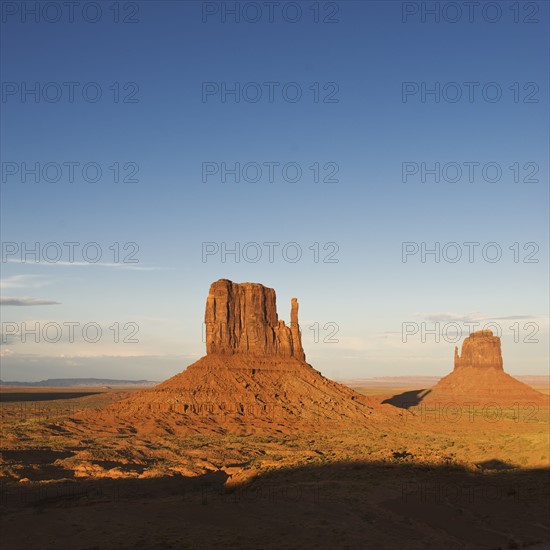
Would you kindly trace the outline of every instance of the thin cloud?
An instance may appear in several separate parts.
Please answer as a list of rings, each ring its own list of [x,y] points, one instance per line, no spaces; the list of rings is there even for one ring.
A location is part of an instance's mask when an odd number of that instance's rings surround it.
[[[4,290],[16,288],[39,288],[51,284],[51,281],[40,275],[24,275],[22,274],[0,279],[0,289]]]
[[[494,320],[516,320],[533,319],[537,319],[541,318],[539,316],[529,315],[515,315],[517,316],[512,316],[494,317]]]
[[[443,313],[416,313],[415,316],[423,318],[427,321],[434,322],[448,322],[477,323],[485,321],[492,321],[540,319],[542,316],[534,315],[514,315],[495,317],[479,312],[474,312],[466,314],[462,314],[445,312]]]
[[[478,312],[467,314],[461,314],[450,312],[438,312],[436,313],[416,313],[415,315],[418,317],[422,317],[428,321],[433,322],[477,322],[484,319],[488,319],[485,315]]]
[[[56,305],[60,305],[60,302],[55,301],[38,299],[26,297],[11,297],[5,296],[0,298],[0,305],[5,306],[33,306]]]

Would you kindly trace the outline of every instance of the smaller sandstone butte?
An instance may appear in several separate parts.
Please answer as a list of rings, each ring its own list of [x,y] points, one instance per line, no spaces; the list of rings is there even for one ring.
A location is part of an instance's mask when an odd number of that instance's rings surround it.
[[[454,370],[438,382],[422,399],[423,403],[447,402],[462,403],[471,403],[476,402],[482,405],[493,403],[503,404],[524,403],[528,402],[546,404],[548,397],[504,372],[500,338],[496,336],[489,330],[476,331],[464,340],[460,356],[455,346]]]
[[[473,333],[466,338],[462,346],[462,356],[458,355],[458,347],[455,347],[455,352],[454,369],[471,367],[486,368],[493,368],[503,371],[503,363],[501,351],[501,342],[499,337],[494,336],[491,330],[482,330]]]
[[[305,362],[305,354],[302,346],[300,330],[298,322],[298,303],[296,297],[291,300],[291,317],[290,328],[283,321],[277,318],[275,290],[256,283],[234,283],[224,278],[212,283],[208,294],[205,314],[207,354],[247,354],[259,356],[293,357]]]

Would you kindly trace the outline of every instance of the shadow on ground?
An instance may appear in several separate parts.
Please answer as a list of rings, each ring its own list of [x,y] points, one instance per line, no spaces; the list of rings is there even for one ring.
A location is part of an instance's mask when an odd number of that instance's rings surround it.
[[[384,400],[381,404],[389,404],[399,408],[406,409],[416,406],[432,391],[429,389],[422,389],[420,390],[414,390],[395,395],[390,398]]]
[[[32,402],[74,399],[98,394],[102,392],[24,392],[0,392],[0,402]]]
[[[190,478],[181,476],[138,479],[76,479],[61,483],[4,483],[2,487],[2,519],[3,549],[38,548],[44,549],[143,548],[313,548],[384,549],[405,548],[412,550],[423,548],[470,549],[547,548],[550,529],[548,512],[549,470],[522,470],[498,461],[486,461],[484,470],[472,471],[454,466],[440,467],[416,465],[408,453],[390,463],[340,462],[279,469],[258,475],[245,484],[230,486],[230,475],[221,470]]]

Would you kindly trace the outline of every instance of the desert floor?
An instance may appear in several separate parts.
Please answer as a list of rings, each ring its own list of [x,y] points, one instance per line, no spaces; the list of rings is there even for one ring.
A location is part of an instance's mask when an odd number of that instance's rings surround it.
[[[274,434],[155,435],[90,429],[85,421],[71,422],[72,415],[124,399],[134,388],[24,388],[6,387],[1,390],[2,444],[1,480],[2,540],[3,549],[204,548],[277,548],[470,549],[550,548],[549,408],[524,405],[495,408],[482,405],[470,410],[414,408],[404,410],[382,401],[418,388],[355,388],[366,395],[373,408],[372,422],[351,431],[331,430],[303,433],[298,429]]]

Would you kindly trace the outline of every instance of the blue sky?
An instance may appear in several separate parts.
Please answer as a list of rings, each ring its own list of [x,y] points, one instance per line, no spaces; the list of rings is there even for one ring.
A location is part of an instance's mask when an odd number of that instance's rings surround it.
[[[502,330],[505,369],[518,375],[548,373],[548,2],[534,2],[536,12],[498,1],[500,19],[492,11],[475,12],[470,23],[465,11],[455,24],[451,11],[442,12],[439,24],[421,11],[435,2],[300,2],[301,18],[292,3],[282,1],[271,22],[264,3],[250,3],[262,11],[258,22],[223,20],[223,3],[184,1],[98,2],[103,11],[97,15],[85,2],[76,6],[72,23],[62,4],[58,23],[54,11],[40,14],[40,20],[25,11],[34,2],[13,3],[1,14],[2,379],[35,380],[50,377],[168,378],[204,354],[201,320],[209,284],[223,276],[237,282],[258,281],[277,290],[279,317],[289,320],[290,297],[298,297],[307,359],[325,374],[335,378],[447,373],[452,367],[453,339],[421,337],[421,322],[428,330],[458,322],[466,337],[469,321],[498,323]],[[218,253],[203,257],[203,243],[258,243],[262,256],[257,263]],[[462,259],[454,263],[452,245],[438,263],[419,253],[402,260],[402,243],[461,244]],[[22,343],[21,327],[55,323],[63,329]],[[252,163],[239,183],[229,174],[221,181],[221,164]],[[95,344],[82,338],[82,325],[102,326],[102,336]],[[22,261],[20,249],[40,243],[40,262]],[[136,325],[138,343],[114,342],[114,329],[120,323],[122,338]],[[42,253],[47,243],[57,243],[63,252],[58,261],[47,262]],[[496,243],[503,253],[499,261],[491,262],[482,256],[486,243]],[[419,169],[449,166],[437,183],[430,174],[422,181]],[[403,323],[418,323],[419,332],[403,342]],[[239,103],[234,96],[203,91],[240,86]],[[114,23],[113,5],[135,23]],[[439,83],[439,102],[432,93],[422,101],[421,88],[433,89]],[[313,181],[316,162],[322,179],[332,174],[333,182]],[[203,180],[204,162],[220,170]],[[467,261],[467,242],[476,242],[473,261]],[[334,23],[315,22],[313,7]],[[78,323],[73,343],[64,323]],[[278,242],[272,263],[265,242]],[[403,163],[419,172],[403,179]],[[20,174],[39,163],[38,183],[33,174]],[[419,91],[403,98],[403,83]],[[326,342],[336,322],[338,342]],[[461,166],[463,176],[454,182],[454,166]],[[62,243],[74,242],[74,259]],[[298,243],[303,257],[291,263]],[[310,327],[319,322],[319,343]],[[248,258],[254,258],[256,245],[248,245]],[[263,168],[259,181],[254,182],[254,169]],[[291,102],[297,89],[303,92],[300,101]],[[488,258],[498,249],[492,245],[485,249]],[[96,250],[102,251],[98,263],[91,263]],[[55,259],[55,244],[44,252]],[[246,2],[228,2],[243,11]],[[24,91],[38,86],[38,97]],[[74,166],[74,181],[69,181],[69,166]],[[272,163],[274,179],[269,181],[268,166]],[[296,166],[303,172],[293,183]],[[469,182],[468,166],[476,171]]]

